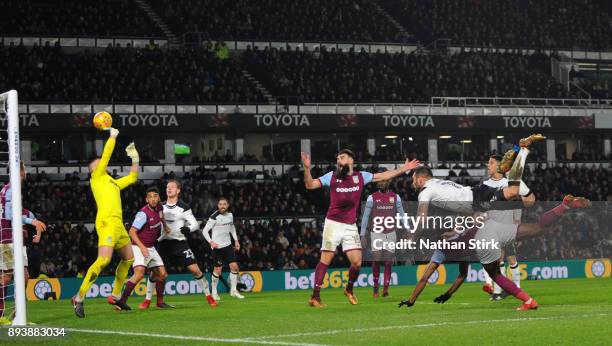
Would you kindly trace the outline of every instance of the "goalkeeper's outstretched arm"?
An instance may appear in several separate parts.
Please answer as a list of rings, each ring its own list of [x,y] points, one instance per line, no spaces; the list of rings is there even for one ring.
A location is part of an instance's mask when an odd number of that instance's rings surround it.
[[[120,189],[123,189],[137,181],[139,168],[139,155],[137,151],[134,143],[132,142],[125,148],[127,155],[131,158],[132,162],[130,172],[128,175],[116,180],[116,182]]]
[[[110,134],[109,138],[106,142],[103,151],[102,155],[98,164],[92,172],[92,176],[95,176],[103,174],[106,172],[108,164],[112,155],[116,143],[116,139],[119,133],[118,129],[110,128]]]

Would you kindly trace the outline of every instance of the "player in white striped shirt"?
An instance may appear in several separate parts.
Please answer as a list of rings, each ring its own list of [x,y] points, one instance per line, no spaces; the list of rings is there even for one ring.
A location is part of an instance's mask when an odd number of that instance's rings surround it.
[[[240,299],[245,298],[237,290],[237,284],[239,271],[235,251],[240,251],[240,246],[233,220],[233,214],[228,211],[229,207],[229,202],[225,197],[221,197],[218,202],[218,210],[211,215],[204,228],[203,235],[206,240],[210,245],[213,253],[213,258],[214,268],[212,276],[212,295],[215,300],[219,300],[220,298],[217,292],[217,286],[219,279],[222,274],[222,268],[225,263],[229,264],[230,272],[230,296]],[[232,247],[232,237],[235,243]],[[209,233],[212,229],[212,238]]]

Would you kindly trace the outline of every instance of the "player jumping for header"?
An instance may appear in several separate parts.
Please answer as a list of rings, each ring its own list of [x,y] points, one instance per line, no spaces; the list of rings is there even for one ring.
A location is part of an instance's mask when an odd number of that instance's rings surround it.
[[[85,318],[83,302],[88,291],[104,268],[110,263],[114,249],[120,253],[121,260],[117,266],[113,285],[112,296],[118,300],[121,295],[121,290],[126,280],[129,269],[134,261],[130,239],[123,223],[120,191],[137,181],[139,165],[139,156],[133,142],[126,147],[126,152],[132,161],[130,173],[126,176],[116,180],[108,174],[107,167],[114,149],[119,131],[111,127],[109,138],[106,143],[101,158],[93,160],[89,165],[89,170],[91,175],[90,184],[97,207],[95,226],[98,236],[98,257],[90,267],[77,294],[72,298],[72,302],[76,316],[80,318]]]
[[[359,233],[356,224],[357,213],[361,200],[361,196],[364,186],[369,183],[392,179],[415,168],[420,164],[418,160],[406,160],[402,166],[396,169],[374,174],[367,172],[354,171],[354,154],[351,150],[343,149],[337,154],[336,159],[337,170],[328,173],[314,180],[310,172],[311,164],[310,155],[302,152],[301,157],[304,168],[304,181],[306,189],[316,189],[326,186],[330,188],[330,204],[325,220],[322,241],[320,261],[315,270],[313,294],[309,300],[309,305],[313,307],[323,307],[320,296],[320,290],[328,267],[332,261],[337,247],[341,245],[350,263],[348,282],[344,294],[352,305],[359,303],[353,292],[353,286],[358,277],[361,268],[362,260],[361,243]]]

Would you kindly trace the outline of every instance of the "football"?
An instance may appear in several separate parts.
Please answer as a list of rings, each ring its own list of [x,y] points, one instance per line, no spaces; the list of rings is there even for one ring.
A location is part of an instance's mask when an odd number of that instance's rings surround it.
[[[109,129],[112,125],[112,116],[107,112],[103,111],[95,114],[93,118],[93,123],[95,127],[99,130],[105,130]]]

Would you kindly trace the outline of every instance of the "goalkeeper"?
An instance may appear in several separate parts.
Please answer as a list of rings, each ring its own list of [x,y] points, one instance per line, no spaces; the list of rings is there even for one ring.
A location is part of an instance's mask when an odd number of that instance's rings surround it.
[[[97,212],[95,226],[98,236],[98,255],[96,261],[90,266],[77,294],[72,299],[75,314],[81,318],[85,317],[83,302],[90,287],[96,280],[102,271],[110,262],[114,249],[119,252],[121,259],[116,269],[112,293],[113,297],[120,297],[122,288],[127,278],[128,272],[134,260],[130,239],[122,220],[122,205],[119,191],[138,181],[139,157],[133,142],[129,144],[125,149],[132,162],[130,174],[116,180],[107,173],[107,167],[115,146],[117,137],[119,133],[118,129],[111,128],[109,138],[105,144],[101,158],[93,160],[89,165],[91,189],[97,206]]]

